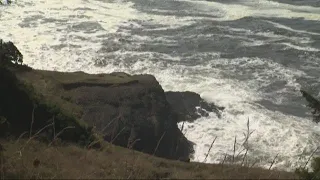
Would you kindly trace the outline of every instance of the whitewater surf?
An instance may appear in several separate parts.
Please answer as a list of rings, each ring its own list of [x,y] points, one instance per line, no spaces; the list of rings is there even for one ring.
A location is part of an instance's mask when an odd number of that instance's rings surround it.
[[[273,167],[285,170],[293,170],[306,162],[310,155],[320,145],[320,126],[312,121],[306,104],[299,91],[302,87],[316,96],[320,96],[319,68],[320,56],[320,4],[313,0],[295,1],[290,2],[282,0],[239,0],[235,1],[219,0],[202,1],[198,0],[54,0],[47,1],[38,0],[18,0],[9,5],[0,6],[0,38],[12,41],[20,50],[24,57],[26,64],[37,69],[64,71],[84,71],[88,73],[108,73],[116,71],[122,71],[133,74],[149,73],[155,76],[165,90],[192,91],[199,93],[204,99],[225,107],[220,119],[214,113],[190,123],[184,123],[184,132],[189,140],[195,142],[195,154],[192,161],[203,161],[213,139],[217,137],[206,163],[218,163],[233,156],[234,152],[234,140],[237,136],[236,150],[237,161],[241,162],[246,151],[243,150],[248,119],[251,135],[245,145],[248,150],[246,156],[249,163],[268,168],[272,160],[277,157]]]

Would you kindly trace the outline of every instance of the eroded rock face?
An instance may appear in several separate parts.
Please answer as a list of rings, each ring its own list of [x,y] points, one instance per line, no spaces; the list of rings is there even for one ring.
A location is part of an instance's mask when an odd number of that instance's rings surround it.
[[[193,151],[192,143],[187,140],[177,127],[177,115],[172,109],[166,99],[165,93],[162,88],[153,76],[149,75],[142,75],[132,76],[122,73],[114,73],[113,76],[131,79],[122,83],[99,83],[93,81],[89,83],[80,82],[66,83],[63,86],[69,97],[71,102],[75,103],[83,108],[83,114],[82,119],[90,125],[95,126],[97,130],[103,132],[105,140],[121,146],[135,149],[147,153],[171,159],[187,158]]]
[[[82,146],[85,146],[94,140],[91,130],[84,125],[80,124],[77,118],[67,113],[73,111],[64,111],[51,100],[47,99],[43,94],[38,94],[31,86],[31,84],[21,82],[16,76],[16,72],[34,73],[30,67],[12,65],[7,67],[0,66],[0,137],[17,137],[22,138],[26,133],[38,138],[47,142],[51,142],[55,135],[53,128],[58,132],[64,132],[58,136],[61,140],[74,143],[77,143]],[[72,128],[64,129],[68,127],[74,127]],[[41,86],[46,85],[40,83]],[[54,123],[52,122],[54,117]]]
[[[167,101],[168,101],[174,111],[179,114],[179,120],[177,121],[193,121],[202,116],[209,116],[209,112],[214,112],[217,116],[219,119],[221,116],[221,112],[224,108],[225,107],[220,107],[216,105],[213,103],[209,103],[202,99],[199,94],[192,92],[188,91],[184,92],[177,92],[167,91],[169,92],[165,92]]]
[[[171,159],[188,159],[190,154],[193,153],[193,143],[187,140],[178,128],[177,123],[181,116],[176,112],[168,102],[165,94],[161,86],[153,76],[149,75],[139,75],[131,76],[125,73],[99,74],[88,74],[81,72],[75,72],[71,73],[65,72],[48,71],[27,69],[27,71],[17,65],[6,69],[14,81],[4,75],[0,76],[6,83],[2,83],[2,103],[0,109],[0,115],[17,124],[23,119],[34,112],[34,117],[37,121],[34,125],[41,126],[50,119],[54,120],[54,125],[56,130],[60,130],[66,127],[74,127],[70,129],[66,129],[61,136],[68,140],[85,141],[81,144],[87,145],[87,141],[91,143],[92,127],[103,134],[104,139],[115,144],[158,156]],[[3,65],[12,62],[18,63],[22,63],[22,55],[12,43],[3,44],[1,40],[0,59]],[[6,95],[12,93],[12,89],[17,90],[11,97]],[[23,127],[25,128],[30,121],[28,119]],[[23,85],[24,89],[19,89],[19,84]],[[17,104],[20,109],[14,109]],[[14,88],[10,89],[10,83]],[[12,82],[17,82],[17,84],[12,84]],[[0,72],[4,73],[4,69]]]

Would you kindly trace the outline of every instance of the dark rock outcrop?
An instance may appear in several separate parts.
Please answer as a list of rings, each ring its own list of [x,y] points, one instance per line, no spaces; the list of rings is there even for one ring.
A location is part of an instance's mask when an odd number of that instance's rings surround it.
[[[124,73],[100,74],[94,75],[81,72],[67,73],[49,71],[34,70],[30,71],[17,72],[19,78],[27,84],[32,84],[34,89],[40,94],[44,94],[45,99],[54,103],[62,109],[71,113],[75,117],[85,122],[103,135],[104,139],[114,144],[162,157],[172,159],[187,159],[193,151],[193,143],[187,140],[177,126],[177,122],[179,115],[174,111],[166,99],[166,96],[161,86],[153,76],[149,75],[137,75],[131,76]]]
[[[0,41],[0,115],[1,119],[0,130],[0,136],[8,133],[17,135],[26,131],[35,131],[48,126],[44,131],[47,135],[48,140],[55,140],[57,130],[61,139],[69,141],[74,141],[86,146],[98,138],[97,133],[105,140],[115,144],[158,156],[171,159],[187,159],[193,151],[193,143],[187,140],[177,126],[177,122],[181,116],[172,109],[161,86],[152,75],[137,75],[131,76],[125,73],[99,74],[94,75],[81,72],[66,73],[62,72],[35,70],[21,65],[23,56],[12,42],[4,43]]]
[[[199,94],[192,92],[187,91],[185,92],[175,92],[169,91],[164,94],[166,94],[166,98],[169,103],[174,111],[179,114],[179,120],[177,121],[193,121],[198,118],[202,116],[207,116],[210,114],[207,112],[214,112],[220,119],[221,115],[221,111],[225,108],[217,106],[213,103],[209,103],[202,99]]]
[[[312,110],[313,120],[314,122],[319,123],[320,121],[320,101],[311,95],[307,92],[303,90],[300,90],[300,93],[301,91],[303,97],[305,98],[308,103],[308,108],[309,106]]]
[[[31,84],[25,84],[18,79],[12,69],[23,72],[27,72],[26,68],[30,74],[32,71],[25,67],[10,66],[6,67],[0,66],[0,137],[11,136],[19,136],[26,135],[37,136],[41,135],[43,140],[50,141],[56,136],[57,137],[53,130],[54,129],[58,132],[64,131],[59,136],[62,140],[70,142],[78,143],[81,145],[85,145],[91,142],[93,139],[90,129],[83,125],[74,117],[68,112],[61,109],[54,103],[43,97],[43,94],[36,93]],[[67,127],[73,127],[66,130]]]

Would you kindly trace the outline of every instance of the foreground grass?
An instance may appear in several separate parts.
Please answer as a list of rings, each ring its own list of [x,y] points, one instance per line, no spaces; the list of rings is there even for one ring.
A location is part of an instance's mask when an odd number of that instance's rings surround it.
[[[37,179],[88,179],[109,178],[126,179],[130,178],[157,179],[177,179],[175,178],[202,179],[206,178],[215,179],[244,179],[248,178],[253,179],[291,179],[296,178],[293,173],[274,171],[270,171],[258,168],[251,168],[229,165],[218,165],[195,163],[187,163],[163,159],[155,157],[135,151],[107,144],[102,150],[86,149],[73,145],[68,145],[64,144],[48,146],[48,145],[35,140],[22,139],[18,141],[8,140],[1,139],[0,142],[4,150],[1,153],[1,179],[13,178],[18,179],[30,178]]]

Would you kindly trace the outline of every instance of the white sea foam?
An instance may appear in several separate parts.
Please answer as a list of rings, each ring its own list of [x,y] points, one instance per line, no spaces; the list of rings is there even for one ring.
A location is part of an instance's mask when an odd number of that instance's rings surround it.
[[[233,139],[236,135],[239,143],[244,139],[242,133],[246,131],[247,118],[250,118],[250,129],[255,130],[250,139],[248,156],[251,160],[260,159],[259,165],[267,167],[272,159],[279,153],[278,159],[274,166],[283,169],[293,169],[299,165],[304,164],[307,157],[319,144],[320,127],[307,119],[286,115],[280,112],[268,110],[255,102],[264,99],[264,95],[259,93],[259,88],[266,86],[274,80],[281,80],[287,82],[286,86],[278,91],[287,91],[287,87],[298,91],[299,85],[296,81],[296,77],[305,76],[303,72],[279,64],[267,59],[253,58],[247,58],[221,59],[220,52],[196,53],[188,57],[190,61],[205,58],[210,60],[197,65],[191,66],[176,63],[182,61],[182,57],[176,55],[146,51],[137,52],[129,49],[139,47],[144,43],[161,43],[169,45],[176,45],[177,41],[165,36],[151,38],[143,35],[131,35],[129,31],[118,27],[137,28],[141,27],[140,21],[152,25],[162,25],[156,28],[143,27],[143,31],[168,30],[190,25],[198,19],[191,16],[179,17],[172,15],[153,15],[137,11],[131,2],[117,0],[113,2],[93,0],[53,0],[47,1],[37,0],[21,1],[14,2],[12,6],[0,7],[0,34],[3,39],[13,41],[21,51],[27,64],[35,68],[41,69],[65,71],[83,71],[91,73],[107,73],[115,71],[124,71],[130,73],[149,73],[155,75],[165,90],[188,91],[195,91],[208,101],[226,107],[220,120],[212,113],[208,118],[201,118],[194,122],[185,124],[186,136],[197,144],[194,161],[203,161],[206,153],[212,140],[218,136],[207,162],[218,162],[222,160],[225,153],[232,155]],[[241,5],[235,5],[212,2],[191,0],[187,2],[195,4],[193,12],[204,7],[209,15],[217,15],[217,18],[202,17],[203,19],[226,20],[233,20],[249,16],[301,17],[312,20],[320,20],[319,8],[294,6],[268,1],[248,1]],[[291,39],[298,42],[307,42],[311,41],[302,37],[289,37],[268,32],[255,32],[245,29],[226,27],[231,31],[243,32],[244,36],[233,37],[249,42],[243,45],[257,45],[281,39]],[[127,47],[126,51],[116,48],[105,52],[100,52],[103,42],[109,37],[112,45],[121,45],[121,37],[131,37],[126,39],[133,42],[132,47]],[[257,70],[249,73],[252,77],[246,81],[241,81],[232,76],[244,76],[250,69]],[[246,35],[258,35],[266,37],[267,41],[256,41],[252,38],[247,38]],[[96,66],[94,60],[106,61],[105,67]],[[299,31],[271,22],[276,26],[291,31]],[[278,105],[283,100],[275,98],[270,100]],[[92,23],[83,29],[79,28],[84,23]],[[302,48],[293,45],[285,44],[291,48]],[[240,149],[242,144],[237,144],[237,153]],[[209,11],[211,7],[219,11]],[[218,35],[214,31],[209,36]],[[167,65],[170,61],[175,63]],[[228,77],[224,75],[230,73]]]
[[[267,32],[254,32],[248,29],[239,28],[235,28],[227,26],[218,26],[219,28],[227,30],[231,32],[239,32],[243,34],[239,35],[234,35],[216,34],[212,33],[214,34],[206,35],[209,37],[213,35],[227,37],[237,39],[241,39],[243,40],[242,45],[247,47],[254,46],[259,46],[267,44],[274,43],[277,41],[283,40],[292,41],[297,43],[304,44],[312,43],[314,41],[309,38],[310,37],[296,36],[289,36],[285,35],[277,34],[271,31]],[[295,30],[289,27],[282,25],[278,23],[274,23],[270,21],[265,21],[272,24],[276,27],[299,33],[306,33],[312,35],[318,35],[318,33],[309,32],[300,30]],[[283,43],[283,44],[299,50],[312,51],[318,51],[318,49],[317,48],[309,47],[303,47],[292,45],[291,46],[286,43]],[[265,40],[261,40],[251,37],[249,38],[247,37],[251,35],[255,35],[259,37],[265,37],[266,39]]]
[[[295,49],[303,51],[318,52],[320,51],[320,49],[315,48],[311,47],[303,47],[291,44],[292,43],[280,43],[287,46],[287,48]]]
[[[275,27],[287,30],[293,32],[305,34],[316,35],[318,35],[319,37],[320,33],[313,32],[309,32],[304,30],[297,30],[292,28],[279,23],[273,22],[268,20],[264,21],[272,24],[275,26]],[[320,13],[320,8],[319,10],[319,15]]]
[[[250,129],[254,131],[249,140],[249,154],[250,164],[259,159],[258,165],[267,168],[274,157],[278,154],[278,158],[274,166],[280,169],[291,170],[306,162],[309,154],[315,149],[320,141],[317,137],[320,135],[320,127],[312,122],[303,118],[285,115],[280,112],[267,110],[258,105],[252,104],[255,101],[261,100],[261,96],[257,94],[257,90],[245,83],[238,81],[217,76],[219,70],[215,69],[210,66],[184,67],[174,66],[163,69],[154,67],[161,67],[160,63],[151,65],[148,61],[135,63],[135,65],[131,72],[145,72],[154,74],[166,90],[177,90],[186,89],[200,93],[203,98],[210,102],[214,102],[227,108],[222,114],[222,118],[219,120],[213,112],[208,118],[201,118],[193,123],[185,123],[184,128],[187,138],[196,143],[194,161],[203,161],[213,139],[217,136],[217,139],[206,162],[217,163],[222,162],[225,153],[232,157],[234,137],[237,136],[238,141],[236,153],[244,154],[245,152],[240,153],[243,147],[241,143],[244,141],[243,132],[246,132],[246,124],[249,117],[250,120]],[[280,66],[275,72],[268,71],[269,74],[282,74],[278,78],[290,80],[292,71]],[[196,73],[194,71],[201,71],[206,73],[206,77]],[[296,82],[288,86],[297,86]]]
[[[79,70],[93,72],[101,70],[94,65],[89,59],[95,57],[97,52],[101,47],[101,43],[105,37],[99,38],[99,35],[104,35],[117,32],[119,26],[127,26],[135,27],[139,25],[131,20],[147,21],[150,23],[166,25],[169,28],[176,28],[181,26],[190,24],[191,17],[183,18],[172,16],[149,15],[139,12],[132,7],[133,3],[129,2],[118,1],[114,3],[94,0],[90,1],[74,0],[67,1],[59,0],[46,1],[36,0],[30,1],[17,1],[11,6],[5,7],[1,7],[1,22],[0,31],[3,39],[13,41],[21,50],[25,57],[25,62],[33,67],[41,69],[51,69],[63,71],[75,71]],[[93,29],[96,33],[86,33],[76,30],[76,26],[89,22],[101,25],[103,29]],[[66,47],[56,51],[50,47],[60,44],[68,45]],[[69,48],[73,45],[77,45],[82,46],[79,48]],[[123,29],[121,33],[127,33]],[[53,19],[53,22],[46,19]],[[85,39],[85,44],[81,38]],[[86,25],[91,27],[91,24]]]
[[[210,6],[219,10],[220,17],[219,17],[214,20],[223,20],[221,21],[230,20],[234,20],[239,19],[245,17],[253,16],[268,17],[283,17],[300,18],[302,17],[308,20],[320,20],[320,7],[302,6],[298,6],[281,3],[265,0],[252,0],[242,1],[238,4],[234,4],[222,3],[211,1],[202,1],[184,0],[181,1],[186,1],[191,3],[195,3],[199,7],[199,11],[202,8],[206,8]],[[216,12],[211,12],[214,13]]]

